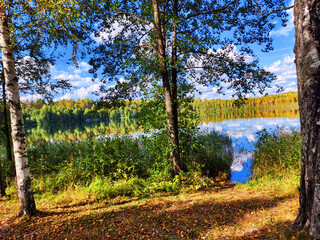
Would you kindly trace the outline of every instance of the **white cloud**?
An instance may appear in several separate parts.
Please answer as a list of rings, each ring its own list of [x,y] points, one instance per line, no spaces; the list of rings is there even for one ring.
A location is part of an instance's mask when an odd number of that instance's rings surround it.
[[[39,94],[32,94],[25,96],[21,96],[20,99],[22,101],[31,101],[31,100],[35,101],[42,98],[43,97]]]
[[[296,78],[296,76],[295,72],[281,72],[283,73],[279,76],[278,77],[278,81],[285,83],[287,83],[287,80],[291,80]]]
[[[246,63],[250,63],[255,59],[250,55],[246,55],[244,58]]]
[[[275,73],[280,71],[281,60],[278,60],[276,61],[268,67],[265,68],[267,71]]]
[[[198,90],[203,93],[204,92],[208,92],[206,91],[210,90],[208,86],[204,86],[197,84],[196,89],[197,87],[197,91]]]
[[[208,92],[201,95],[201,99],[203,100],[206,99],[210,99],[220,98],[224,97],[220,95],[222,94],[217,94],[216,92],[212,91],[213,92]]]
[[[59,101],[63,99],[72,99],[73,95],[74,94],[68,93],[63,96],[55,99],[53,100],[58,101]]]
[[[89,70],[91,67],[88,63],[84,62],[82,62],[78,65],[85,71],[89,71]]]
[[[88,97],[89,93],[84,87],[83,87],[79,89],[75,91],[74,90],[74,94],[78,95],[80,99],[81,98],[85,98]]]
[[[73,66],[69,66],[66,70],[61,70],[56,67],[57,66],[52,66],[51,73],[52,77],[55,79],[63,79],[68,81],[71,85],[71,86],[76,88],[87,87],[91,86],[93,83],[92,78],[88,76],[88,70],[90,69],[90,65],[86,62],[80,62],[77,67]]]
[[[92,85],[92,78],[90,77],[84,77],[78,74],[72,74],[63,72],[63,73],[60,74],[52,77],[54,77],[54,79],[62,79],[66,80],[74,87],[84,87]]]
[[[283,61],[285,64],[294,64],[295,56],[293,55],[291,56],[286,56]]]
[[[110,42],[121,33],[123,39],[124,38],[130,36],[134,34],[140,37],[145,36],[140,39],[140,42],[142,42],[147,39],[148,39],[148,34],[146,34],[152,27],[153,29],[153,25],[151,22],[147,22],[148,26],[144,24],[140,24],[140,21],[137,21],[132,24],[132,18],[131,20],[126,17],[127,16],[123,16],[117,15],[119,16],[114,16],[107,19],[108,23],[107,23],[109,26],[105,28],[101,28],[97,30],[96,35],[94,34],[91,35],[92,39],[97,43],[100,44],[104,42]],[[132,15],[131,18],[133,17]]]
[[[64,99],[72,99],[77,100],[75,99],[92,98],[96,98],[98,97],[94,95],[94,92],[99,91],[101,83],[100,83],[91,84],[91,85],[87,87],[82,87],[75,90],[71,93],[67,93],[64,95],[60,97],[55,98],[55,101],[58,101]]]
[[[260,124],[258,125],[254,125],[254,128],[258,130],[262,130],[264,127],[264,125]]]
[[[289,15],[288,17],[289,19],[287,23],[287,26],[283,27],[279,28],[281,29],[275,30],[270,32],[270,36],[289,36],[289,34],[293,31],[295,27],[294,26],[294,15],[293,13],[294,11],[292,7],[291,9],[287,10],[287,12]],[[293,0],[292,0],[290,4],[290,6],[293,6],[294,2]]]
[[[102,84],[103,83],[95,83],[97,84],[93,84],[87,88],[87,90],[92,92],[97,91],[99,91],[100,87]]]
[[[269,65],[264,67],[267,71],[269,71],[273,73],[278,77],[274,82],[272,87],[266,90],[267,93],[272,94],[276,94],[278,89],[275,85],[283,87],[285,92],[293,91],[297,91],[296,69],[294,61],[295,57],[294,55],[283,55],[282,59],[278,59]],[[224,95],[217,93],[217,88],[202,86],[197,84],[196,87],[201,93],[202,91],[201,99],[211,99],[216,98],[227,99],[231,99],[233,94],[234,94],[234,90],[226,90]],[[221,83],[221,86],[225,89],[230,85],[227,83]],[[245,97],[254,97],[253,95],[249,94]],[[259,94],[256,95],[259,96]]]
[[[234,153],[234,156],[232,164],[230,168],[231,168],[231,171],[242,171],[243,169],[243,164],[248,161],[249,158],[252,158],[252,152],[243,152],[239,151],[236,153]]]
[[[77,74],[81,74],[81,73],[85,72],[87,73],[91,68],[91,67],[88,63],[84,62],[81,62],[77,65],[79,66],[73,67],[75,66],[70,66],[69,69],[73,71],[73,72]]]
[[[68,67],[67,70],[61,70],[54,66],[52,67],[52,71],[51,73],[54,79],[65,79],[71,84],[72,88],[72,92],[68,92],[62,96],[57,97],[53,100],[58,101],[64,99],[71,99],[94,98],[98,98],[93,92],[99,91],[101,83],[98,78],[94,80],[88,76],[88,70],[90,69],[90,65],[86,62],[80,62],[77,67],[71,66]]]
[[[277,60],[270,65],[265,67],[266,70],[276,74],[277,78],[275,82],[275,84],[282,86],[285,90],[285,92],[292,91],[297,91],[296,69],[294,61],[295,57],[294,55],[284,55],[282,59]],[[267,92],[271,93],[275,93],[276,89],[277,88],[273,88]]]
[[[102,43],[107,40],[111,37],[115,37],[118,34],[123,30],[123,26],[122,26],[117,22],[116,22],[108,29],[101,29],[97,32],[97,36],[96,37],[93,33],[91,36],[93,40],[94,39],[98,44]]]
[[[297,85],[296,87],[292,87],[286,88],[284,92],[292,92],[297,91]]]

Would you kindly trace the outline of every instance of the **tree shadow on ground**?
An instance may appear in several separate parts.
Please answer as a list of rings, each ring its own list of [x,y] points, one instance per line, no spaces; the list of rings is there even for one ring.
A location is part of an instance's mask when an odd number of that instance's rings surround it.
[[[122,239],[200,239],[213,229],[223,231],[223,227],[231,227],[235,226],[241,222],[246,214],[276,207],[281,203],[289,199],[295,198],[295,196],[289,195],[282,197],[249,197],[247,196],[240,200],[227,200],[229,201],[210,199],[208,201],[184,200],[170,201],[166,200],[152,201],[146,201],[140,204],[134,206],[128,205],[91,207],[90,205],[79,207],[78,209],[70,208],[63,208],[58,212],[44,213],[38,217],[32,218],[27,218],[11,223],[5,234],[11,237],[30,239]],[[230,239],[267,239],[268,232],[263,231],[248,233],[247,235]],[[279,227],[285,226],[288,222],[278,222]],[[268,226],[267,227],[273,228],[276,226]]]

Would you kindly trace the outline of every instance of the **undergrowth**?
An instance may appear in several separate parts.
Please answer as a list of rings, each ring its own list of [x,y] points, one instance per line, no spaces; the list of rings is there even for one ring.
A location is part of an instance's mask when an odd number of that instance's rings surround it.
[[[279,128],[274,131],[270,133],[265,129],[257,133],[258,139],[255,145],[256,150],[254,151],[253,160],[253,179],[281,179],[286,177],[289,175],[294,175],[298,176],[300,169],[301,149],[301,145],[300,132],[294,129],[289,129]]]
[[[48,144],[41,143],[28,148],[29,165],[33,180],[33,189],[36,194],[57,193],[72,189],[77,189],[98,198],[110,199],[118,196],[143,197],[166,193],[177,193],[184,185],[196,189],[209,186],[214,183],[210,178],[218,175],[219,171],[229,175],[232,158],[232,146],[231,139],[224,134],[215,132],[200,132],[196,135],[190,135],[181,142],[182,158],[184,173],[175,177],[171,171],[170,148],[165,131],[160,131],[150,135],[134,136],[130,135],[122,136],[108,136],[76,142],[60,142]]]

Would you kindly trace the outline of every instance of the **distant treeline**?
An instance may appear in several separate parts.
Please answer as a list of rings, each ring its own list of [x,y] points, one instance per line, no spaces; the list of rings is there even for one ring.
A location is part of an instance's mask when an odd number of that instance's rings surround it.
[[[49,104],[46,104],[44,100],[30,101],[22,101],[23,113],[28,126],[36,125],[42,128],[49,128],[53,123],[57,126],[64,126],[65,129],[68,129],[76,124],[87,124],[95,122],[104,122],[136,119],[138,115],[140,100],[135,100],[130,102],[126,102],[125,106],[113,109],[103,109],[95,110],[95,101],[88,99],[81,99],[76,101],[72,100],[63,100]],[[211,100],[197,98],[193,101],[192,105],[202,120],[204,118],[225,115],[225,118],[240,116],[252,115],[251,113],[258,111],[265,110],[275,114],[283,109],[289,110],[294,110],[296,115],[298,108],[298,99],[297,92],[291,92],[277,95],[269,95],[262,97],[251,98],[247,99],[244,105],[240,106],[236,106],[234,100],[211,99]]]
[[[271,110],[284,108],[292,110],[298,110],[298,96],[297,92],[288,92],[288,93],[273,95],[269,95],[261,97],[248,98],[243,105],[239,106],[236,105],[234,100],[230,100],[214,99],[208,100],[206,99],[202,100],[199,98],[195,99],[193,103],[193,108],[196,110],[200,117],[204,117],[229,114],[234,115],[238,115],[239,113],[244,116],[249,115],[251,116],[250,112],[254,112],[253,109],[259,112],[262,110],[270,111]]]
[[[37,125],[37,127],[49,129],[53,122],[57,126],[64,126],[63,129],[69,129],[73,126],[83,124],[90,125],[90,123],[116,121],[126,119],[135,119],[137,116],[137,109],[138,101],[127,102],[125,106],[110,110],[106,109],[95,110],[95,101],[88,99],[81,99],[76,101],[72,100],[63,100],[49,104],[46,104],[44,100],[30,101],[23,101],[22,103],[23,113],[27,126]]]

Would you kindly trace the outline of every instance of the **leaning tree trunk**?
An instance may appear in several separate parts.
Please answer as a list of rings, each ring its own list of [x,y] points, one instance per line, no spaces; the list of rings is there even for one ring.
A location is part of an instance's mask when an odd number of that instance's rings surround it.
[[[153,5],[154,17],[154,21],[156,29],[157,47],[160,61],[161,75],[162,81],[165,100],[165,104],[167,117],[167,129],[169,138],[171,145],[171,151],[170,155],[172,164],[173,172],[177,174],[182,171],[180,157],[179,141],[178,128],[178,121],[176,99],[176,81],[174,86],[170,86],[169,72],[168,72],[166,60],[166,44],[165,33],[163,23],[164,19],[160,17],[159,8],[157,0],[152,0]],[[173,87],[173,90],[170,89]]]
[[[294,224],[309,232],[310,236],[320,239],[320,43],[320,1],[310,0],[295,0],[294,13],[295,17],[296,39],[295,49],[297,74],[301,129],[301,138],[302,142],[301,155],[301,169],[300,192],[300,204],[298,216]]]
[[[3,69],[7,87],[7,92],[10,110],[11,124],[11,131],[14,153],[17,182],[20,204],[20,215],[26,215],[31,216],[36,213],[36,208],[31,185],[30,173],[28,163],[27,153],[26,149],[25,132],[22,111],[20,101],[19,91],[14,59],[10,41],[10,33],[7,20],[5,7],[3,0],[0,3],[0,43],[2,55]]]

